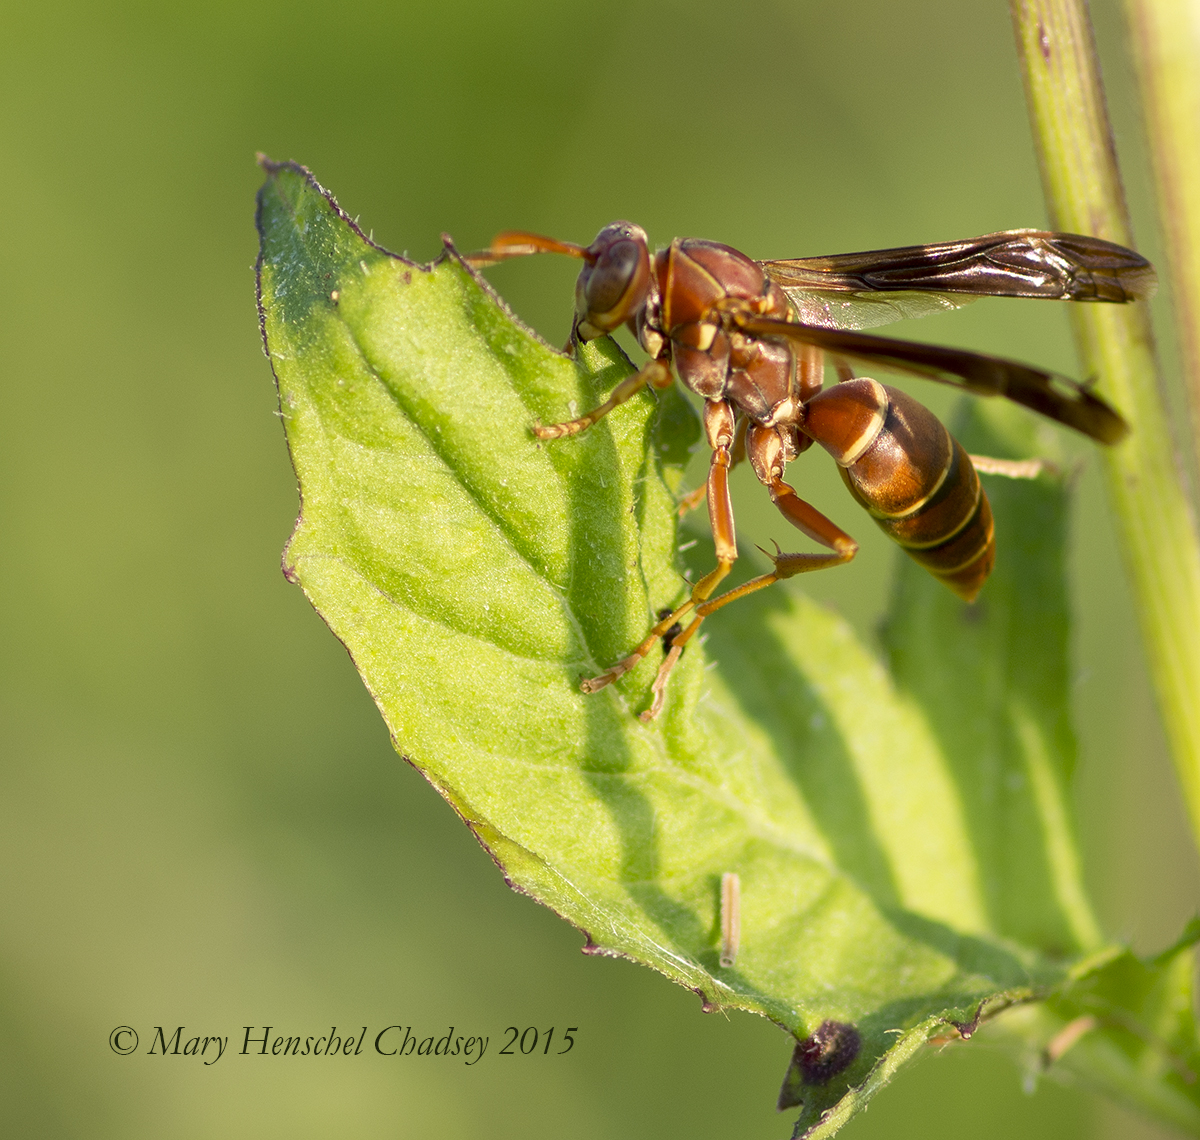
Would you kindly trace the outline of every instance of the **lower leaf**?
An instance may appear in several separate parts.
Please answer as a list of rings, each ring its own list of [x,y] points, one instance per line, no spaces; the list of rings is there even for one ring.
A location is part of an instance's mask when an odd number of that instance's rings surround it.
[[[980,606],[970,610],[925,575],[903,577],[888,637],[896,680],[834,614],[780,587],[710,619],[708,648],[691,642],[672,678],[664,714],[649,726],[639,721],[658,662],[651,659],[599,694],[584,695],[579,682],[621,659],[687,588],[678,564],[675,495],[698,422],[680,393],[640,394],[579,437],[539,443],[531,425],[564,421],[596,405],[632,367],[612,342],[599,340],[571,360],[526,331],[451,250],[432,266],[417,266],[371,244],[303,167],[269,163],[259,199],[261,320],[303,505],[284,566],[350,653],[404,758],[421,771],[488,849],[511,885],[549,906],[586,933],[586,952],[627,956],[698,992],[706,1009],[741,1009],[769,1017],[791,1034],[797,1050],[781,1102],[802,1108],[799,1131],[827,1136],[868,1100],[925,1041],[1010,1002],[1059,993],[1072,978],[1071,963],[1099,942],[1078,879],[1065,790],[1072,750],[1066,706],[1066,622],[1061,580],[1062,486],[1048,480],[996,507],[1006,546]],[[740,881],[740,950],[722,965],[721,881],[731,873]]]

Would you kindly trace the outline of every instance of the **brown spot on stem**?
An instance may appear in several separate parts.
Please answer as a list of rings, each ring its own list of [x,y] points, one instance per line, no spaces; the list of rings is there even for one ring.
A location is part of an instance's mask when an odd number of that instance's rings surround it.
[[[1049,65],[1051,58],[1051,46],[1049,34],[1043,22],[1039,18],[1038,25],[1038,43],[1044,62]]]

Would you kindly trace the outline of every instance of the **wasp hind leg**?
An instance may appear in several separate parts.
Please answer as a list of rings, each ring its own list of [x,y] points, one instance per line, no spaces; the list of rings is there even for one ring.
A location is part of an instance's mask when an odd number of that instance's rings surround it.
[[[1022,460],[1002,459],[988,456],[970,455],[969,458],[977,473],[1000,476],[1016,479],[1034,479],[1044,472],[1056,475],[1059,471],[1058,466],[1048,460],[1037,458]]]
[[[857,554],[858,544],[829,519],[796,495],[794,489],[775,471],[763,481],[777,507],[791,523],[812,539],[830,549],[831,553],[783,553],[777,546],[775,555],[768,554],[774,564],[773,571],[755,578],[714,598],[710,596],[695,607],[692,621],[670,642],[670,650],[652,686],[654,697],[651,707],[640,715],[643,721],[652,720],[661,709],[664,700],[666,679],[688,641],[694,636],[704,619],[730,603],[782,580],[807,572],[823,569],[849,562]],[[751,432],[751,459],[758,472],[759,464],[754,461],[754,432],[770,430],[754,428]]]
[[[704,619],[724,606],[783,579],[849,562],[857,554],[858,544],[829,519],[796,495],[794,489],[782,479],[782,443],[776,430],[755,426],[747,433],[747,454],[757,475],[786,519],[809,537],[829,549],[830,553],[777,553],[771,556],[774,569],[714,598],[715,590],[730,571],[737,555],[734,521],[727,480],[734,432],[732,410],[723,402],[710,401],[705,407],[705,423],[713,453],[707,489],[710,514],[719,565],[696,584],[688,601],[661,619],[634,653],[601,675],[581,683],[585,692],[595,692],[636,666],[677,622],[690,615],[692,620],[670,640],[669,649],[652,686],[653,699],[650,707],[639,716],[644,723],[656,718],[664,703],[666,682],[688,641],[695,635]]]
[[[755,462],[755,468],[777,507],[785,518],[810,538],[828,548],[832,553],[784,553],[777,547],[774,556],[766,552],[774,564],[774,571],[759,576],[696,607],[694,622],[672,644],[684,645],[703,619],[731,602],[798,574],[824,569],[852,561],[858,550],[858,544],[827,517],[798,496],[774,468],[761,472],[759,464]],[[767,429],[752,429],[751,459],[755,459],[753,433]]]
[[[760,480],[768,489],[773,501],[785,518],[810,538],[829,549],[830,553],[783,553],[778,547],[772,558],[774,569],[714,598],[710,596],[694,607],[694,617],[685,629],[671,640],[671,649],[654,684],[655,702],[642,717],[644,721],[652,718],[661,706],[665,680],[679,654],[705,618],[732,602],[787,578],[849,562],[857,554],[858,544],[834,523],[797,495],[792,487],[782,480],[782,442],[774,429],[755,426],[748,432],[747,443],[748,456]]]

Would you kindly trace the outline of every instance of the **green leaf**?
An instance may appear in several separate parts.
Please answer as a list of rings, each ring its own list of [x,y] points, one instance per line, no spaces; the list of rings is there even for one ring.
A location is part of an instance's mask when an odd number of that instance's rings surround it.
[[[1083,890],[1067,790],[1077,750],[1069,716],[1068,617],[1064,561],[1067,504],[1061,477],[1049,472],[1032,481],[982,476],[996,518],[997,566],[977,604],[965,606],[907,559],[901,565],[883,636],[896,683],[922,707],[951,771],[966,816],[989,927],[1057,958],[1101,945],[1099,930]],[[1029,415],[1009,404],[974,402],[954,433],[970,453],[1006,458],[1046,456],[1050,442]]]
[[[1192,920],[1176,944],[1159,954],[1143,959],[1122,948],[1110,948],[1075,966],[1070,983],[1038,1006],[1020,1010],[1001,1019],[996,1029],[1006,1035],[1023,1061],[1030,1091],[1042,1075],[1088,1086],[1193,1135],[1200,1134],[1200,1052],[1194,1008],[1195,948],[1200,938],[1200,920]]]
[[[1072,980],[1071,959],[1098,942],[1077,875],[1064,789],[1073,747],[1065,717],[1066,622],[1060,575],[1062,486],[1038,484],[1039,507],[1004,557],[984,606],[970,611],[925,575],[903,575],[888,637],[899,686],[841,620],[794,591],[768,590],[707,622],[713,661],[693,642],[672,677],[662,717],[642,725],[656,655],[600,694],[584,696],[578,682],[628,654],[663,608],[686,596],[677,561],[675,494],[698,423],[679,391],[636,397],[580,437],[539,444],[529,429],[591,408],[632,368],[612,342],[598,341],[570,360],[524,329],[451,250],[432,266],[416,266],[371,244],[301,166],[264,163],[269,174],[258,199],[260,315],[303,505],[284,566],[352,656],[403,755],[440,791],[491,853],[508,880],[586,932],[588,953],[626,955],[697,991],[707,1008],[743,1009],[770,1017],[799,1041],[780,1105],[803,1105],[796,1131],[829,1136],[931,1036],[1002,1006],[1053,993]],[[720,878],[729,871],[741,877],[741,949],[733,967],[720,966]],[[1018,526],[1000,501],[997,527]]]

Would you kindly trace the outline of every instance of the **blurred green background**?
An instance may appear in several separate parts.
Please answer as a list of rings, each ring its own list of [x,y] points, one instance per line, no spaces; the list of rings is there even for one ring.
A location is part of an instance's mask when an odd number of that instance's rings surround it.
[[[761,257],[797,256],[952,238],[1045,222],[1005,4],[999,0],[581,3],[381,3],[63,4],[8,5],[0,51],[0,161],[8,203],[0,230],[0,520],[0,844],[0,1114],[10,1135],[58,1137],[585,1137],[775,1137],[791,1129],[772,1109],[790,1049],[778,1029],[751,1017],[702,1016],[697,999],[638,966],[582,957],[580,934],[507,888],[490,860],[426,783],[398,759],[345,653],[278,570],[297,504],[253,303],[255,150],[304,162],[381,244],[427,260],[447,230],[465,250],[512,226],[583,242],[617,216],[639,221],[660,244],[677,234],[714,237]],[[1085,462],[1074,532],[1080,809],[1089,881],[1109,932],[1157,950],[1195,910],[1200,881],[1164,751],[1095,466]],[[981,1040],[925,1058],[847,1129],[848,1138],[916,1136],[951,1127],[982,1137],[1156,1136],[1154,1129],[1081,1091],[1046,1084],[1024,1095],[1019,1070]],[[491,1036],[489,1055],[472,1069],[447,1060],[225,1058],[216,1065],[142,1055],[154,1025],[232,1037],[250,1024],[306,1034],[393,1023]],[[865,544],[854,566],[804,582],[869,637],[886,601],[893,552],[849,500],[822,455],[794,468],[795,481]],[[1054,305],[989,302],[903,331],[1076,370],[1064,312]],[[1135,96],[1114,0],[1094,4],[1141,246],[1158,252]],[[491,273],[514,308],[557,344],[568,333],[573,265],[536,258]],[[506,1025],[580,1027],[569,1056],[496,1057]],[[738,488],[742,539],[764,542],[779,529],[764,496]],[[107,1034],[123,1023],[143,1034],[137,1056],[113,1054]]]

